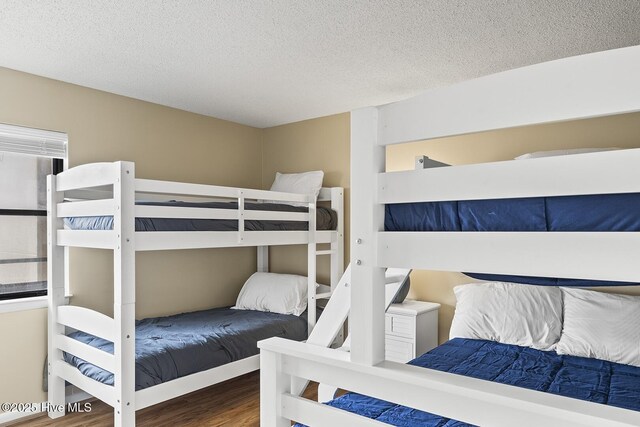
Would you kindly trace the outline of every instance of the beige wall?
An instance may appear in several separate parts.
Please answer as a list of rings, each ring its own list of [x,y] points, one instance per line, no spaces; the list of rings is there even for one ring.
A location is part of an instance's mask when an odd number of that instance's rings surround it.
[[[350,213],[349,207],[350,193],[350,114],[344,113],[266,129],[263,133],[263,151],[262,182],[263,188],[269,189],[277,172],[289,173],[316,170],[321,170],[325,172],[323,185],[327,187],[340,186],[345,188],[345,220],[347,221],[345,229],[345,266],[348,261],[349,231],[348,220]],[[306,249],[298,247],[272,247],[270,251],[270,269],[275,272],[306,274]],[[318,278],[321,283],[329,284],[328,257],[320,257],[318,263]]]
[[[432,158],[452,165],[507,160],[528,152],[569,148],[602,147],[640,148],[640,113],[612,117],[521,128],[439,139],[387,147],[387,170],[392,171],[414,169],[414,156],[423,154]],[[475,281],[469,277],[459,273],[424,271],[415,271],[412,275],[412,288],[409,297],[413,298],[441,303],[439,337],[441,342],[447,340],[455,305],[454,286]],[[616,288],[614,292],[640,294],[640,287]]]
[[[69,136],[69,162],[71,166],[89,162],[123,160],[135,161],[137,177],[257,188],[261,188],[261,130],[195,114],[14,71],[0,68],[0,122],[66,132]],[[137,254],[137,318],[232,304],[243,282],[255,269],[255,248],[174,251]],[[42,368],[46,351],[46,310],[32,310],[0,315],[0,401],[37,402],[45,400],[45,394],[41,392]],[[108,314],[112,314],[112,263],[108,251],[85,250],[72,252],[71,283],[74,304],[91,307]]]

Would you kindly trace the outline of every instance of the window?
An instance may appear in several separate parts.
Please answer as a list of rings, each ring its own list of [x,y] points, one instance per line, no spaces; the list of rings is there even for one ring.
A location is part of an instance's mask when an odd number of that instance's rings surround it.
[[[66,134],[44,131],[0,124],[0,301],[46,295],[47,283],[46,175],[61,172],[66,152]]]

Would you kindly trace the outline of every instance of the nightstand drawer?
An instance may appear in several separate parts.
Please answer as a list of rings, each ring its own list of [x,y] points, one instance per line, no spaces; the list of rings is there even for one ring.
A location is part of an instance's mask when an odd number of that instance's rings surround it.
[[[390,334],[407,337],[408,338],[413,338],[415,333],[415,317],[386,314],[385,325],[385,332]]]
[[[438,342],[438,310],[440,305],[436,303],[411,300],[406,300],[401,304],[392,304],[387,310],[385,317],[385,329],[386,359],[396,362],[404,363],[434,348]]]
[[[387,336],[385,339],[385,358],[388,360],[397,362],[401,363],[405,363],[414,358],[414,346],[412,342],[405,341],[397,339]]]

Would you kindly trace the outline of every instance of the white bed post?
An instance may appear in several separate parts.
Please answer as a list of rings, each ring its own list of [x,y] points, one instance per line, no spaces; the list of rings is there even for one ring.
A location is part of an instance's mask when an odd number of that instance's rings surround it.
[[[351,358],[353,362],[369,365],[374,365],[384,360],[384,321],[385,299],[385,278],[384,269],[377,267],[374,237],[376,232],[383,230],[384,218],[384,206],[376,204],[377,194],[377,174],[385,171],[385,147],[378,145],[378,108],[370,107],[351,112],[351,186],[352,190],[351,229],[351,308],[349,317],[351,336]]]
[[[282,355],[271,351],[261,350],[260,355],[260,427],[291,427],[291,421],[282,416],[282,395],[291,392],[291,377],[283,372],[282,361]]]
[[[48,399],[49,407],[48,414],[50,418],[57,418],[65,415],[65,381],[54,373],[54,366],[63,359],[62,351],[56,347],[56,336],[65,332],[65,327],[57,322],[57,308],[64,304],[65,292],[65,251],[63,247],[57,245],[57,237],[56,230],[62,227],[61,221],[57,216],[57,204],[63,202],[63,194],[56,191],[56,176],[50,174],[47,178],[47,210],[48,214],[47,221],[48,238],[47,247],[47,284],[48,306],[48,363],[47,367],[48,377]],[[55,410],[61,408],[63,410]]]
[[[257,246],[257,272],[269,272],[269,246]]]
[[[335,187],[331,189],[331,209],[338,213],[337,218],[337,223],[335,239],[331,243],[331,255],[330,262],[331,274],[330,279],[331,291],[334,292],[339,282],[344,271],[344,199],[343,188]]]
[[[308,268],[307,272],[308,280],[308,308],[307,312],[308,328],[308,336],[309,336],[316,323],[316,292],[317,260],[316,227],[316,201],[311,195],[308,211],[309,216],[308,221]]]
[[[115,166],[118,170],[119,177],[113,187],[113,191],[116,208],[114,218],[114,229],[117,233],[117,244],[114,253],[114,318],[116,327],[114,345],[114,353],[117,363],[114,375],[114,386],[116,393],[116,404],[114,408],[115,427],[127,427],[135,425],[135,251],[135,173],[134,162],[115,162]]]

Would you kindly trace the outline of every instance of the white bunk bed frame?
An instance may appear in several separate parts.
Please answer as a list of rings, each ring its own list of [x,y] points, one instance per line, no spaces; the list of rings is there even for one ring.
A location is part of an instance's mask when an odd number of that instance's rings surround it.
[[[257,271],[268,271],[268,247],[274,245],[308,245],[308,332],[312,331],[316,321],[316,299],[329,298],[336,287],[344,270],[343,249],[343,189],[338,187],[321,189],[317,202],[329,202],[338,219],[336,230],[316,230],[316,201],[314,196],[259,190],[141,179],[135,178],[135,164],[130,162],[88,164],[75,167],[48,178],[48,384],[49,417],[56,418],[65,415],[65,380],[113,407],[115,426],[135,426],[135,411],[258,369],[259,354],[135,392],[135,251],[257,246]],[[68,247],[111,249],[114,255],[114,313],[112,318],[90,309],[65,304],[65,267]],[[230,219],[239,221],[238,231],[135,232],[135,217],[155,218]],[[191,201],[237,200],[239,209],[221,209],[135,205],[136,195],[143,195],[145,200],[175,198]],[[77,369],[64,361],[62,352],[67,352],[115,374],[113,387],[86,377]],[[309,231],[245,231],[244,220],[297,221],[309,222]],[[64,228],[64,217],[114,216],[113,230],[69,230]],[[266,200],[285,203],[292,202],[308,204],[309,212],[279,212],[244,209],[245,200]],[[83,331],[114,343],[114,354],[107,353],[68,337],[66,329]],[[316,292],[316,257],[327,255],[331,258],[331,288],[320,293]],[[318,250],[317,244],[329,244],[329,249]]]
[[[285,427],[293,420],[314,426],[376,426],[385,424],[299,397],[291,385],[300,377],[480,426],[640,426],[640,413],[632,411],[428,369],[384,361],[384,267],[396,267],[640,282],[640,232],[383,232],[384,203],[640,192],[640,149],[398,172],[385,173],[385,146],[393,144],[514,127],[596,117],[640,111],[640,45],[564,59],[513,70],[434,90],[401,102],[351,112],[352,231],[351,236],[351,353],[275,338],[261,341],[261,425]]]

